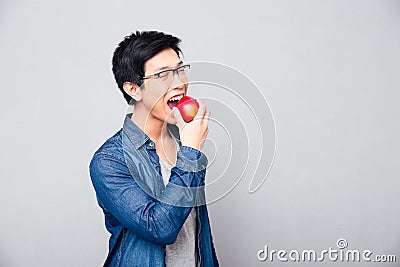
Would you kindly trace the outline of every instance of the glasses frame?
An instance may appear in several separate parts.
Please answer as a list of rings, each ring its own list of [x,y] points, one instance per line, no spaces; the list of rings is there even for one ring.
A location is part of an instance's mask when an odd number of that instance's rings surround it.
[[[179,75],[179,70],[183,68],[184,69],[188,68],[190,71],[190,64],[184,64],[174,69],[170,69],[161,71],[147,76],[142,77],[143,81],[145,79],[149,79],[153,78],[157,79],[161,79],[160,75],[163,73],[168,72],[172,72],[173,78],[176,73],[180,79],[181,77]]]

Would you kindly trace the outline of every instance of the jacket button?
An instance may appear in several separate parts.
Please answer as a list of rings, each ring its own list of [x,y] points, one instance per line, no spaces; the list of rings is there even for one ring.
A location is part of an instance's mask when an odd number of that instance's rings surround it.
[[[152,147],[154,146],[154,143],[152,142],[150,142],[149,146]]]

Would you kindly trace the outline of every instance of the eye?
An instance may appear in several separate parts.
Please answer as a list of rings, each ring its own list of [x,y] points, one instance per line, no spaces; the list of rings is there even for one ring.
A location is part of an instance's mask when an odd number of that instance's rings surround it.
[[[158,73],[157,77],[161,79],[164,79],[168,77],[169,76],[169,72],[171,71],[166,71]]]
[[[177,69],[177,74],[182,78],[187,78],[189,71],[190,67],[189,65],[185,65],[180,67]]]

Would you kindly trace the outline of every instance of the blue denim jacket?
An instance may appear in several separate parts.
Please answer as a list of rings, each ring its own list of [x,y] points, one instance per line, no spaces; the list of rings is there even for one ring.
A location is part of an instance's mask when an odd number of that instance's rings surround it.
[[[105,142],[95,153],[89,165],[91,179],[95,190],[98,203],[104,212],[106,229],[111,233],[109,244],[109,254],[103,266],[164,266],[165,246],[174,242],[183,224],[194,205],[196,210],[196,250],[198,266],[219,266],[213,243],[204,193],[204,181],[206,172],[207,158],[202,152],[193,148],[181,145],[179,141],[179,132],[175,125],[168,125],[168,129],[178,141],[180,145],[177,155],[176,166],[172,167],[169,183],[165,187],[162,178],[158,155],[156,154],[155,143],[130,119],[132,114],[128,114],[125,119],[123,128]]]

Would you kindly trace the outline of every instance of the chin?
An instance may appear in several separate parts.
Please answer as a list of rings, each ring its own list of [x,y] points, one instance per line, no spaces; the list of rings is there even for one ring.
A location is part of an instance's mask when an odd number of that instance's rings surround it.
[[[172,124],[176,124],[177,122],[175,118],[173,117],[172,116],[172,110],[170,110],[169,108],[164,111],[164,117],[163,119],[164,123]]]
[[[175,118],[167,118],[166,117],[165,122],[169,124],[174,124],[174,126],[177,122]]]

